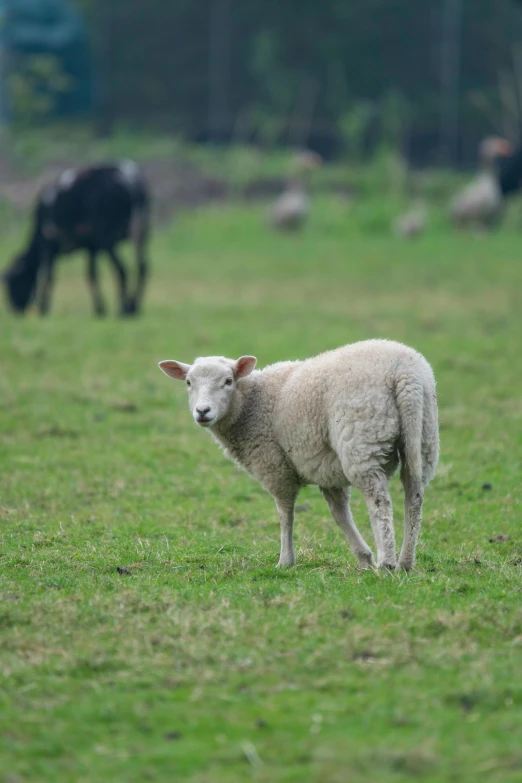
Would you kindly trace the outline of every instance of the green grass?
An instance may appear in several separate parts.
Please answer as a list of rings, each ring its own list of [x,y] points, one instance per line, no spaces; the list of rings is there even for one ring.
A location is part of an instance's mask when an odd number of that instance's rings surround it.
[[[454,236],[435,227],[417,243],[405,244],[375,229],[369,206],[352,209],[333,199],[322,201],[302,236],[276,236],[265,230],[262,208],[225,207],[183,216],[155,238],[152,250],[154,270],[143,319],[94,321],[79,259],[60,265],[53,314],[45,321],[0,313],[0,519],[0,781],[71,782],[184,780],[192,783],[277,782],[377,783],[522,780],[522,538],[520,488],[522,469],[522,238],[514,230],[481,239]],[[394,338],[418,347],[432,363],[438,380],[442,452],[439,473],[427,492],[418,563],[412,575],[360,572],[315,487],[303,491],[296,527],[297,567],[278,572],[278,527],[271,499],[251,479],[226,461],[209,436],[191,422],[183,385],[170,383],[155,365],[163,357],[189,361],[199,354],[256,354],[260,364],[305,356],[373,335]],[[355,494],[354,515],[367,540],[373,544],[363,500]],[[402,510],[398,480],[393,485],[399,542]],[[5,257],[17,245],[14,235],[2,244]]]

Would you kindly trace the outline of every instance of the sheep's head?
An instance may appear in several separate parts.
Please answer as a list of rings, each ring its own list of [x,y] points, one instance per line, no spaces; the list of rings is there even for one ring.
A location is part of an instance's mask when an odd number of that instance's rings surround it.
[[[29,263],[30,259],[29,254],[25,253],[15,258],[10,266],[3,274],[1,278],[6,286],[6,291],[9,303],[16,312],[24,312],[30,303],[33,297],[36,283],[37,267],[33,264]]]
[[[172,360],[166,360],[159,363],[160,369],[171,378],[185,381],[189,391],[189,406],[196,423],[204,427],[209,427],[215,424],[227,414],[230,408],[237,382],[248,375],[254,370],[256,363],[256,358],[252,356],[243,356],[236,360],[229,359],[222,357],[205,357],[196,359],[194,364],[190,365]]]

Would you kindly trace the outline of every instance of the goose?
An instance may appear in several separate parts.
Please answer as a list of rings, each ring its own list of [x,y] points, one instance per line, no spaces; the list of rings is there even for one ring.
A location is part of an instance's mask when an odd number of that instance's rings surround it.
[[[512,151],[511,143],[503,138],[495,136],[484,139],[479,146],[479,155],[481,162],[481,170],[478,174],[467,186],[454,196],[449,205],[450,216],[453,222],[459,227],[471,226],[476,229],[484,229],[492,226],[500,216],[503,204],[503,196],[496,167],[497,158],[510,155]]]
[[[304,151],[295,156],[292,165],[294,172],[288,180],[284,190],[278,197],[271,207],[268,215],[269,223],[274,230],[285,231],[299,230],[304,226],[309,214],[309,198],[307,188],[304,181],[306,174],[322,165],[322,158],[316,153],[309,151]]]
[[[393,226],[393,230],[396,236],[412,239],[423,233],[427,225],[428,213],[427,208],[424,201],[418,200],[411,207],[407,212],[395,219]]]

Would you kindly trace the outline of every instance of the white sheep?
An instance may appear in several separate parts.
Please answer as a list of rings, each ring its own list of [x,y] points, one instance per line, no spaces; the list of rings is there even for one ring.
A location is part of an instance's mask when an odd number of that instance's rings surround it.
[[[434,375],[426,359],[413,349],[394,341],[370,340],[342,347],[304,361],[280,362],[255,372],[256,357],[244,356],[236,360],[219,357],[197,358],[192,366],[172,360],[161,361],[159,367],[172,378],[187,381],[190,409],[197,424],[208,429],[230,458],[259,481],[275,500],[281,527],[280,566],[295,565],[293,542],[294,505],[301,487],[311,483],[319,486],[333,517],[346,536],[361,567],[374,566],[372,552],[355,526],[348,503],[351,485],[362,491],[368,506],[380,568],[395,568],[397,563],[391,501],[387,481],[401,463],[401,479],[405,494],[404,539],[398,564],[405,569],[413,568],[421,518],[424,489],[435,474],[439,451],[437,406]]]

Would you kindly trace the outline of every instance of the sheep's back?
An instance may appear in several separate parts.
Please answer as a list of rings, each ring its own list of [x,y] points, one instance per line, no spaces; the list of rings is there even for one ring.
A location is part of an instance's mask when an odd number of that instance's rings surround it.
[[[431,369],[425,359],[411,348],[391,341],[373,340],[353,344],[326,353],[295,365],[287,375],[274,410],[275,431],[283,448],[292,460],[298,472],[311,482],[326,485],[342,483],[341,461],[352,464],[362,471],[367,470],[376,465],[396,467],[397,444],[400,436],[400,420],[396,397],[397,384],[429,380]],[[333,480],[326,484],[328,475]]]

